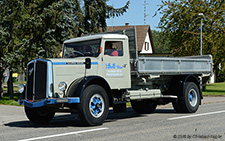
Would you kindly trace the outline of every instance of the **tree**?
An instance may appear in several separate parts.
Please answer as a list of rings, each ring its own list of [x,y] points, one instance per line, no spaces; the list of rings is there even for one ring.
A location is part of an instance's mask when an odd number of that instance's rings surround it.
[[[225,71],[224,61],[225,55],[224,53],[225,49],[225,43],[224,45],[225,38],[225,34],[224,36],[225,30],[225,0],[201,0],[197,1],[189,0],[176,0],[174,1],[163,1],[163,3],[158,10],[162,15],[160,23],[160,29],[164,32],[166,37],[170,40],[170,48],[174,55],[178,56],[189,55],[199,55],[200,51],[200,29],[201,17],[198,16],[198,13],[204,13],[206,20],[203,20],[203,54],[213,54],[214,68],[217,78],[220,71]],[[221,70],[219,68],[219,64],[221,64]]]
[[[94,33],[101,32],[100,27],[101,27],[103,32],[106,31],[107,24],[106,23],[106,19],[110,17],[120,16],[124,14],[127,10],[129,7],[130,1],[127,2],[126,5],[121,8],[116,9],[112,6],[107,5],[106,0],[84,0],[84,14],[85,14],[84,18],[85,30],[90,33]]]
[[[3,73],[5,68],[9,68],[10,72],[10,77],[8,85],[8,89],[11,95],[11,99],[13,96],[12,73],[15,72],[23,71],[28,61],[40,57],[56,57],[58,52],[61,50],[61,46],[64,40],[74,37],[78,37],[85,33],[94,33],[99,32],[100,27],[105,30],[107,26],[105,20],[111,16],[120,16],[128,9],[129,1],[127,3],[124,7],[116,9],[106,4],[106,0],[84,0],[83,2],[84,6],[82,8],[81,0],[33,0],[1,0],[0,3],[0,51],[0,61],[2,61],[3,66],[0,71],[0,91],[2,95],[2,91]]]
[[[12,82],[12,72],[19,69],[18,68],[19,64],[21,64],[17,61],[24,57],[23,56],[24,49],[22,47],[21,49],[22,42],[20,39],[19,33],[21,32],[19,21],[20,21],[22,9],[22,3],[16,0],[11,0],[13,1],[2,1],[0,4],[0,14],[1,12],[0,21],[0,37],[1,35],[0,44],[1,48],[0,53],[0,60],[2,61],[3,65],[3,66],[0,73],[1,77],[1,97],[3,90],[2,92],[3,73],[5,69],[5,68],[9,68],[10,73],[9,82]],[[12,83],[8,83],[8,94],[9,92],[11,98],[13,98],[13,87]]]
[[[152,30],[152,37],[154,42],[155,50],[156,53],[170,53],[169,44],[169,40],[165,37],[163,32],[158,31],[154,30]]]
[[[1,59],[0,62],[0,98],[3,97],[3,75],[4,71],[2,70],[4,70]]]

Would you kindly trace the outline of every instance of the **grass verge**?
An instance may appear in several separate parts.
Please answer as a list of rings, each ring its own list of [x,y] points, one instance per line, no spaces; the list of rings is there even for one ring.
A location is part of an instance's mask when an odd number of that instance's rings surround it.
[[[20,93],[14,93],[14,98],[12,99],[10,99],[10,95],[8,94],[4,94],[2,98],[0,98],[0,105],[14,105],[19,106],[18,101],[20,97]]]
[[[218,83],[210,84],[206,86],[206,90],[204,91],[203,92],[203,96],[225,96],[225,82],[222,82]]]
[[[2,98],[0,98],[0,105],[13,105],[20,106],[18,103],[19,98],[20,100],[20,93],[18,93],[18,85],[21,84],[25,84],[25,82],[23,81],[19,82],[15,82],[13,83],[14,87],[13,86],[14,95],[13,99],[10,99],[10,96],[7,92],[7,87],[4,87],[3,91],[6,93],[4,93]],[[7,84],[8,83],[4,83],[2,84],[6,86]]]

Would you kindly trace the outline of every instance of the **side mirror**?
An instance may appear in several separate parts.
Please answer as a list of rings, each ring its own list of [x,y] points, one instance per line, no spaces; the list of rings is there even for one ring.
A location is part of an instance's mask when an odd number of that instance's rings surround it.
[[[91,59],[89,58],[85,58],[85,67],[86,69],[90,69],[91,67]]]

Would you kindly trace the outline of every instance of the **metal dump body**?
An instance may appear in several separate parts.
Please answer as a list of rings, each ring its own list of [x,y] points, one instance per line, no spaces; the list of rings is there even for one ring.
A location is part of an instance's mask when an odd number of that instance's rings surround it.
[[[212,71],[213,65],[212,56],[210,55],[196,56],[176,57],[170,57],[154,56],[150,56],[144,55],[146,56],[140,56],[140,54],[137,49],[137,37],[136,28],[130,28],[132,29],[127,29],[109,32],[106,33],[115,34],[123,34],[128,36],[129,40],[129,50],[130,58],[131,74],[134,75],[144,75],[148,74],[161,75],[169,75],[190,74],[195,74],[204,75],[204,74],[208,75],[212,74],[213,70]]]
[[[137,72],[140,74],[148,74],[165,75],[184,74],[208,74],[212,73],[212,66],[213,64],[211,55],[204,55],[204,56],[176,57],[140,57],[138,58],[137,67]]]

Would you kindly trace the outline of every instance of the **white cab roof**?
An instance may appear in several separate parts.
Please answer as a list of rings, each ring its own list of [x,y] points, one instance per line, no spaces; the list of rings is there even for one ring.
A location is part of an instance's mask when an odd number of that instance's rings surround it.
[[[64,41],[64,43],[67,43],[76,42],[89,40],[100,39],[104,38],[109,39],[127,39],[129,38],[125,35],[117,34],[96,34],[92,35],[86,36],[74,38]]]

